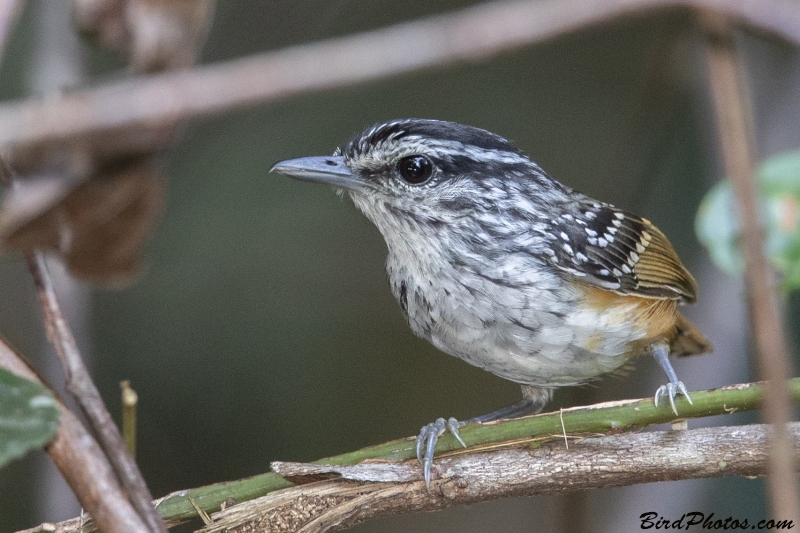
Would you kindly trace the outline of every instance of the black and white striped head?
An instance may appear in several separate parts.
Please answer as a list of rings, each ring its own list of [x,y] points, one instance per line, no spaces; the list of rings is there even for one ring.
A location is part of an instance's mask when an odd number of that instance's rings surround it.
[[[330,184],[347,191],[360,209],[379,226],[379,216],[405,216],[418,219],[443,222],[471,211],[496,209],[498,202],[509,201],[516,192],[527,191],[533,186],[545,192],[549,190],[562,190],[563,186],[553,181],[526,155],[501,136],[482,129],[453,122],[423,119],[399,119],[376,124],[337,149],[332,156],[304,158],[279,162],[271,170],[303,180]]]

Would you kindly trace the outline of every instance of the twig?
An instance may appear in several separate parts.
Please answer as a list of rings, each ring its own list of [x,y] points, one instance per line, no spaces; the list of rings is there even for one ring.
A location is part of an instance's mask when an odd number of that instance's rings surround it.
[[[26,256],[43,311],[48,337],[55,346],[62,363],[67,390],[74,396],[89,422],[120,481],[138,514],[147,525],[149,531],[166,533],[166,527],[151,503],[152,497],[135,462],[127,452],[124,442],[84,364],[73,337],[63,316],[55,294],[42,252],[37,251]]]
[[[791,407],[786,381],[792,374],[782,317],[779,307],[774,272],[767,262],[763,249],[763,231],[759,214],[757,187],[754,181],[755,170],[751,118],[752,112],[740,64],[737,59],[733,32],[725,19],[715,14],[705,14],[702,20],[708,33],[709,77],[724,168],[733,185],[740,221],[745,260],[745,279],[750,315],[757,352],[760,378],[767,381],[762,419],[773,426],[768,473],[768,492],[774,514],[800,523],[800,504],[791,445],[786,424],[791,420]]]
[[[567,450],[558,441],[546,444],[537,449],[517,448],[488,453],[469,454],[437,460],[438,479],[434,481],[431,491],[426,490],[418,465],[406,463],[394,466],[396,470],[415,482],[368,482],[370,469],[375,470],[375,479],[384,480],[382,465],[363,464],[356,467],[334,467],[282,462],[278,467],[289,475],[332,476],[336,479],[285,489],[212,515],[214,522],[200,530],[206,533],[245,531],[275,532],[288,530],[315,533],[342,530],[369,519],[393,514],[434,510],[506,497],[569,493],[591,489],[625,486],[639,483],[736,475],[752,476],[763,475],[766,471],[768,425],[752,425],[739,427],[721,427],[679,431],[634,433],[581,439]],[[795,459],[800,456],[800,422],[789,425]]]
[[[58,399],[59,425],[56,436],[46,449],[51,458],[84,507],[102,530],[108,533],[148,533],[149,530],[133,508],[120,485],[113,470],[101,448],[73,413]],[[0,366],[24,378],[41,383],[41,379],[22,357],[17,354],[0,337]]]
[[[800,44],[800,4],[790,0],[571,0],[520,0],[513,2],[492,2],[441,15],[354,35],[301,45],[205,67],[118,82],[94,89],[76,91],[56,100],[14,102],[0,106],[0,149],[42,149],[44,144],[94,140],[105,150],[153,149],[135,133],[136,128],[153,130],[182,119],[225,112],[237,108],[271,101],[306,92],[345,86],[416,70],[468,60],[484,59],[496,54],[632,15],[679,9],[707,8],[726,13],[742,22]],[[108,137],[113,132],[123,135],[124,139]]]

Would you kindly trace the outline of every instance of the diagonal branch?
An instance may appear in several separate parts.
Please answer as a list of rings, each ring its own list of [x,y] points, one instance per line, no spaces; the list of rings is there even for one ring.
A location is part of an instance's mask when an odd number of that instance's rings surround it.
[[[13,102],[0,106],[0,146],[3,150],[22,149],[41,149],[47,144],[73,143],[91,138],[104,150],[151,150],[152,146],[132,129],[153,130],[186,118],[217,114],[306,92],[346,86],[426,68],[485,58],[562,35],[627,17],[679,9],[708,9],[724,13],[743,23],[800,44],[800,5],[790,0],[583,0],[518,0],[511,2],[491,2],[444,14],[363,33],[295,46],[215,65],[128,80],[67,94],[59,100]],[[110,132],[120,133],[124,139],[109,137]]]
[[[151,503],[152,497],[135,462],[128,453],[118,429],[107,409],[83,362],[74,339],[61,311],[42,252],[37,251],[27,255],[28,263],[41,304],[48,336],[55,346],[63,367],[67,389],[75,398],[88,420],[113,468],[136,510],[151,532],[167,532],[163,522]]]
[[[46,448],[52,460],[79,499],[81,504],[105,532],[112,533],[148,533],[148,529],[131,505],[124,490],[120,486],[114,471],[100,447],[81,422],[62,402],[58,399],[59,425],[55,438]],[[29,380],[41,383],[42,379],[23,358],[12,350],[4,340],[0,337],[0,368],[4,368]]]

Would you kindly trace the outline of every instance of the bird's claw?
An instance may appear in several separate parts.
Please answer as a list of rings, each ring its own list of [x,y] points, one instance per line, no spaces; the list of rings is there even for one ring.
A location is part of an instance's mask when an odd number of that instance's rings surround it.
[[[464,423],[450,417],[449,419],[439,418],[434,422],[422,427],[420,432],[416,440],[416,455],[418,460],[423,466],[423,471],[426,487],[430,489],[430,472],[434,457],[435,447],[439,437],[448,429],[459,442],[462,446],[467,447],[459,433],[459,429]],[[424,456],[422,451],[424,447]]]
[[[678,382],[665,384],[658,388],[655,394],[654,401],[657,408],[660,398],[665,395],[668,397],[671,409],[676,416],[678,415],[674,399],[677,394],[682,394],[690,404],[693,404],[690,396],[683,382],[677,381]]]

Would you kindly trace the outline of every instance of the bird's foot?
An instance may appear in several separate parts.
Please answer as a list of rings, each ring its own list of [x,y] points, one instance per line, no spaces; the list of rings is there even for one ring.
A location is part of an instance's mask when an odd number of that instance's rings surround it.
[[[674,414],[677,416],[678,414],[675,404],[675,396],[678,394],[682,394],[691,405],[693,403],[683,382],[677,381],[663,385],[657,389],[654,398],[654,402],[657,407],[659,405],[659,401],[662,396],[666,396],[669,400],[670,406]]]
[[[459,433],[459,428],[467,422],[460,422],[451,416],[449,419],[439,418],[434,422],[422,427],[420,432],[416,440],[416,453],[418,461],[423,465],[423,471],[426,487],[430,489],[430,473],[435,451],[435,447],[439,437],[447,430],[457,439],[462,446],[467,447]]]

